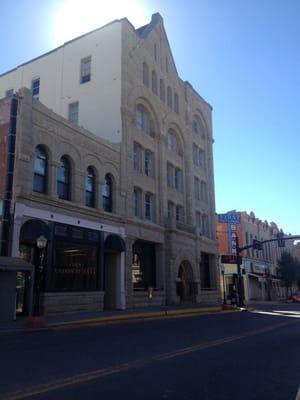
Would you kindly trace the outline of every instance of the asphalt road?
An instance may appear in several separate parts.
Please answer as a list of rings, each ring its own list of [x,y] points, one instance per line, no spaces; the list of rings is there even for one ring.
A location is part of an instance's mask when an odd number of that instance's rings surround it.
[[[218,314],[86,327],[0,335],[0,399],[51,399],[55,400],[122,399],[155,399],[248,400],[295,400],[300,381],[300,306],[288,305],[274,312],[272,306],[258,313],[249,312]]]

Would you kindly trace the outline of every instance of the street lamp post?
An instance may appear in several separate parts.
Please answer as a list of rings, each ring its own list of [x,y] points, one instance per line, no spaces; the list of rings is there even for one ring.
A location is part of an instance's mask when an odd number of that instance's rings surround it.
[[[222,276],[223,292],[223,305],[226,305],[227,304],[226,299],[225,281],[225,272],[224,267],[221,263],[221,272]]]
[[[46,237],[42,235],[42,236],[38,237],[36,243],[39,250],[39,264],[36,268],[35,287],[35,295],[34,314],[35,316],[39,316],[41,315],[40,304],[40,298],[41,288],[43,283],[44,261],[45,250],[47,245],[47,239]]]

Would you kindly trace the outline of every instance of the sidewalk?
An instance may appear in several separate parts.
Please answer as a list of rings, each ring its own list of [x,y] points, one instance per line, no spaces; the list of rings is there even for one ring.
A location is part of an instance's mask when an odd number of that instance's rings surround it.
[[[152,307],[121,310],[94,312],[88,312],[54,315],[49,315],[45,317],[45,327],[40,329],[51,329],[67,327],[71,328],[78,326],[102,324],[116,322],[121,322],[137,320],[141,320],[181,316],[187,316],[217,313],[223,311],[221,304],[205,304],[188,304],[169,306]],[[38,329],[29,328],[27,327],[28,317],[17,317],[16,321],[0,322],[0,333],[24,332],[35,331]]]

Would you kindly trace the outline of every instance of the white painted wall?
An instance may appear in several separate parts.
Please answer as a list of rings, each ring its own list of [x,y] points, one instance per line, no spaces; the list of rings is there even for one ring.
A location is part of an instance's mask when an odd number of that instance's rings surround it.
[[[121,79],[122,23],[117,21],[96,31],[69,42],[53,51],[21,66],[12,71],[0,76],[0,98],[5,96],[6,90],[11,89],[15,91],[24,86],[30,88],[32,79],[40,77],[40,91],[39,100],[54,111],[68,119],[68,103],[79,101],[79,124],[96,135],[117,144],[121,139]],[[91,71],[91,81],[80,85],[80,60],[90,55],[92,60]]]

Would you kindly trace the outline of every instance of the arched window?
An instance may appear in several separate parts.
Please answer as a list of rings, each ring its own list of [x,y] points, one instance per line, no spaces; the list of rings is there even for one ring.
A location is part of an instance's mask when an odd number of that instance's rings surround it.
[[[148,66],[144,61],[143,66],[143,84],[148,87],[149,87],[149,70]]]
[[[41,146],[37,146],[35,150],[34,172],[33,190],[36,192],[42,193],[46,193],[47,191],[47,155],[46,153]]]
[[[112,194],[113,184],[111,176],[108,174],[106,174],[105,179],[105,183],[102,187],[102,195],[103,207],[104,211],[108,212],[112,212],[113,205],[112,200]]]
[[[152,92],[155,94],[157,94],[157,76],[155,71],[152,71]]]
[[[142,130],[152,137],[154,137],[154,130],[153,123],[150,117],[149,113],[143,105],[139,104],[136,108],[136,124],[137,128]]]
[[[196,135],[200,135],[201,134],[203,139],[205,137],[200,120],[196,115],[193,120],[192,126],[192,130]]]
[[[95,207],[95,175],[94,170],[92,167],[88,167],[86,171],[85,188],[85,205],[91,207]]]
[[[160,100],[164,102],[165,102],[165,85],[163,79],[160,79]]]
[[[167,91],[167,102],[168,106],[172,109],[172,91],[170,87],[171,86],[168,86]]]
[[[182,151],[180,146],[176,132],[172,129],[169,129],[167,136],[167,146],[169,150],[178,154],[181,156],[182,155]]]
[[[70,163],[66,156],[63,156],[60,161],[60,165],[58,169],[57,188],[57,193],[59,198],[62,199],[66,200],[70,200],[70,174],[71,170],[70,167]]]

